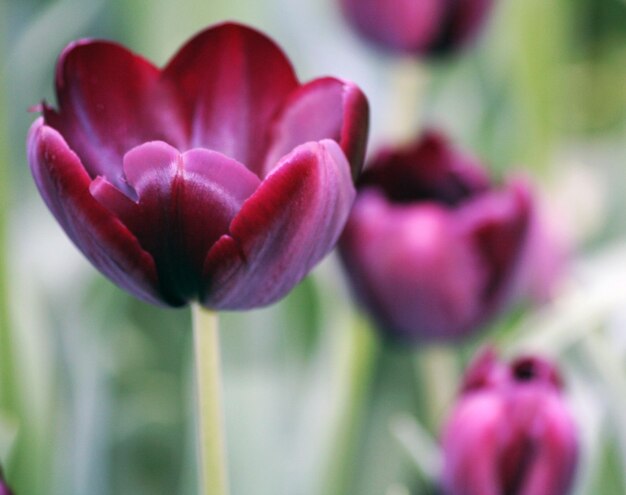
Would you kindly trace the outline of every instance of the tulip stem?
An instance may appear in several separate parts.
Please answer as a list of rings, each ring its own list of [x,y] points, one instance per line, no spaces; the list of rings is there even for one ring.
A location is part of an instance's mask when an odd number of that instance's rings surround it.
[[[194,339],[196,384],[196,397],[199,443],[199,477],[201,485],[200,495],[228,495],[228,483],[225,451],[224,424],[222,408],[222,391],[218,318],[217,313],[205,309],[196,303],[192,308],[192,315]]]
[[[413,59],[403,59],[394,62],[392,73],[392,80],[389,87],[392,92],[390,108],[391,108],[389,121],[391,132],[391,138],[400,143],[412,140],[418,131],[420,123],[420,107],[428,81],[428,74],[424,66]]]
[[[448,410],[453,403],[459,379],[459,372],[457,358],[454,349],[446,346],[431,345],[418,354],[416,362],[417,371],[420,376],[425,395],[424,408],[424,420],[431,432],[438,432]]]
[[[7,185],[9,179],[8,166],[9,161],[8,152],[9,148],[8,123],[8,117],[7,110],[9,101],[4,92],[0,91],[0,409],[7,413],[17,413],[17,389],[15,381],[15,365],[13,352],[14,348],[10,325],[9,310],[9,291],[7,234],[10,185]],[[0,89],[7,87],[7,69],[0,67]],[[0,56],[6,55],[5,46],[0,38]],[[6,10],[0,4],[0,19],[6,19]],[[7,22],[1,22],[0,29],[7,27]]]
[[[349,326],[339,336],[336,348],[339,360],[337,373],[333,380],[337,383],[338,408],[331,432],[332,439],[327,460],[327,477],[322,493],[329,495],[342,495],[351,492],[350,485],[354,467],[354,458],[357,452],[359,436],[364,418],[364,407],[369,398],[378,354],[380,350],[376,335],[366,318],[359,314],[354,314]]]

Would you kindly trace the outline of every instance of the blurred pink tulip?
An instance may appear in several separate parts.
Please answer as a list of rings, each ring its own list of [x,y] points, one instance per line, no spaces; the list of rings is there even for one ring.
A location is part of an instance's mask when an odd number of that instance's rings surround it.
[[[532,205],[526,182],[514,180],[499,189],[492,184],[484,168],[473,158],[456,150],[442,134],[429,131],[405,148],[383,151],[369,163],[359,183],[357,199],[340,243],[342,257],[355,292],[360,300],[377,320],[382,331],[393,339],[411,342],[457,340],[474,332],[505,307],[517,287],[528,239]]]
[[[493,0],[340,0],[341,7],[347,20],[365,39],[382,48],[392,52],[431,56],[447,54],[465,46],[476,37],[493,7]]]
[[[444,468],[442,483],[445,495],[565,495],[569,493],[573,483],[578,454],[577,430],[568,406],[561,393],[562,384],[558,372],[550,362],[534,356],[520,358],[508,365],[498,362],[494,352],[488,349],[480,355],[467,372],[461,394],[444,430],[443,440]]]

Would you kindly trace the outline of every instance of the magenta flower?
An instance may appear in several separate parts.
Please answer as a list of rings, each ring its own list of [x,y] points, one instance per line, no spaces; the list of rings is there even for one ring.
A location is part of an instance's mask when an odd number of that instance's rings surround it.
[[[368,104],[363,94],[353,83],[325,77],[301,86],[283,52],[263,34],[238,24],[223,24],[206,30],[192,38],[162,70],[114,42],[84,40],[70,44],[61,55],[55,76],[59,110],[42,104],[43,116],[34,123],[28,136],[28,155],[34,179],[47,205],[75,244],[100,271],[125,290],[147,301],[176,307],[194,299],[213,309],[243,309],[269,304],[284,296],[333,247],[347,219],[355,193],[352,179],[361,167],[368,125]]]
[[[0,467],[0,495],[12,495],[13,492],[10,489],[6,483],[2,472],[2,469]]]
[[[458,339],[479,328],[502,309],[509,300],[518,279],[527,238],[531,206],[528,190],[523,182],[513,181],[503,188],[493,188],[484,169],[473,159],[455,150],[442,134],[429,131],[421,138],[403,149],[383,151],[371,162],[360,180],[358,197],[340,243],[342,256],[356,294],[377,320],[382,330],[391,338],[404,341],[438,341]]]
[[[476,37],[492,9],[494,0],[340,0],[343,13],[350,24],[367,40],[388,51],[418,55],[441,55],[464,47]]]
[[[561,379],[552,364],[537,357],[519,358],[509,365],[497,362],[494,352],[490,350],[481,355],[468,371],[462,391],[445,429],[443,440],[444,458],[443,487],[445,495],[566,495],[572,486],[577,459],[577,430],[568,406],[561,393]]]

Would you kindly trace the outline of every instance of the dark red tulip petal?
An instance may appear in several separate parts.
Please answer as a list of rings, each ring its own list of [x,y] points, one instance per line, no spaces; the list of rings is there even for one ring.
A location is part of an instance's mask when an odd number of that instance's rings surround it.
[[[108,220],[94,223],[104,240],[66,219],[64,194],[40,169],[40,162],[31,164],[43,196],[72,238],[105,274],[144,299],[154,298],[174,306],[198,299],[211,308],[248,308],[274,301],[287,292],[331,248],[344,224],[355,193],[350,177],[350,166],[356,175],[365,154],[368,108],[364,95],[351,83],[328,78],[301,87],[287,58],[268,37],[243,25],[228,23],[204,30],[187,43],[162,70],[116,43],[85,40],[70,44],[60,57],[57,69],[58,111],[44,103],[39,106],[48,130],[53,129],[82,175],[75,179],[83,188],[80,205],[70,197],[72,213],[84,222],[99,214]],[[133,270],[114,246],[109,267],[104,260],[111,229],[107,222],[119,229],[149,261],[142,259],[135,263],[152,272],[139,276],[137,292],[132,289]],[[29,159],[39,160],[36,140],[29,140]],[[146,296],[143,284],[149,275],[152,293]],[[87,212],[80,217],[80,206]]]
[[[81,159],[87,171],[92,178],[101,174],[118,187],[123,187],[122,176],[122,158],[128,150],[146,141],[163,140],[175,146],[185,145],[186,140],[185,127],[179,117],[173,113],[172,97],[158,86],[159,70],[143,58],[112,42],[84,40],[70,44],[63,52],[57,65],[56,86],[59,108],[58,112],[46,106],[44,110],[45,123],[58,130]]]
[[[201,147],[215,150],[240,162],[258,174],[262,166],[269,139],[269,124],[287,97],[298,85],[293,69],[279,47],[261,33],[236,24],[224,24],[204,31],[188,42],[168,64],[162,73],[162,84],[167,87],[175,88],[179,96],[181,109],[186,121],[191,123],[189,148]]]
[[[58,131],[44,124],[43,119],[39,117],[31,127],[28,138],[28,152],[32,173],[38,188],[45,202],[74,243],[94,265],[118,285],[145,300],[157,304],[162,304],[162,296],[158,290],[157,274],[153,258],[139,244],[136,238],[120,221],[93,199],[89,191],[91,180],[78,157],[69,147]]]
[[[445,135],[433,130],[426,130],[420,138],[399,149],[393,148],[381,151],[363,173],[358,184],[363,187],[372,185],[383,189],[388,198],[397,202],[407,202],[433,200],[453,206],[474,195],[486,191],[490,188],[490,181],[487,172],[475,158],[456,149]]]
[[[513,182],[506,190],[495,191],[479,196],[459,209],[459,220],[475,243],[477,251],[482,257],[485,269],[489,274],[482,292],[487,307],[499,305],[510,296],[515,287],[526,245],[526,239],[531,217],[531,203],[529,190],[526,185],[520,182]]]
[[[183,301],[196,296],[200,289],[202,268],[209,249],[223,235],[228,232],[229,225],[245,201],[259,187],[260,179],[243,165],[217,152],[201,149],[190,150],[182,154],[176,149],[163,142],[150,142],[137,147],[127,153],[124,158],[124,169],[128,183],[137,195],[136,203],[104,179],[96,180],[91,192],[97,200],[117,215],[120,219],[137,237],[142,246],[153,255],[156,262],[163,291],[178,295]]]
[[[207,281],[204,302],[207,306],[219,309],[242,309],[269,304],[283,296],[325,255],[331,250],[340,234],[350,211],[355,194],[348,163],[337,142],[326,140],[300,146],[284,158],[246,202],[231,224],[229,236],[224,237],[213,247],[205,263],[205,276]]]
[[[271,136],[271,144],[260,176],[265,176],[277,165],[280,159],[299,145],[311,141],[320,141],[324,139],[333,139],[339,143],[353,168],[355,178],[361,170],[368,130],[368,103],[360,89],[351,83],[332,78],[321,78],[300,87],[289,97],[274,124]]]
[[[493,0],[457,0],[455,8],[451,10],[448,25],[439,44],[438,48],[445,51],[457,47],[461,47],[471,42],[480,31],[487,19],[489,14],[493,7]]]

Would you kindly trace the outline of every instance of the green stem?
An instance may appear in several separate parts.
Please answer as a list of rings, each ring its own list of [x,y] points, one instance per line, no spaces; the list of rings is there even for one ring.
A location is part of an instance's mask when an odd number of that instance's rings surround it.
[[[420,127],[420,107],[428,83],[429,75],[424,66],[418,63],[413,59],[401,59],[393,63],[389,88],[393,93],[391,99],[390,110],[388,118],[391,136],[394,141],[402,143],[414,139]]]
[[[199,472],[202,495],[228,495],[228,487],[222,406],[222,391],[220,361],[218,318],[216,313],[205,309],[196,304],[192,309],[192,314],[194,338],[197,397],[197,414],[199,438]]]
[[[434,345],[425,348],[416,355],[416,370],[420,378],[423,392],[423,421],[431,432],[438,432],[443,420],[454,400],[458,385],[459,373],[457,356],[453,347],[449,346],[438,346]]]
[[[7,239],[6,235],[9,203],[8,172],[8,147],[9,143],[7,110],[8,102],[6,96],[8,92],[6,64],[0,64],[0,409],[15,414],[17,405],[17,393],[15,385],[15,366],[13,352],[13,343],[10,328],[8,295],[7,258]],[[5,6],[0,2],[0,48],[0,60],[7,60],[1,56],[6,52],[5,38],[4,38],[6,19]]]
[[[326,495],[343,495],[351,492],[350,483],[354,467],[354,456],[357,446],[364,412],[363,407],[367,399],[371,386],[378,347],[376,336],[366,319],[360,315],[354,315],[353,320],[344,335],[344,340],[339,348],[341,361],[337,378],[340,383],[340,390],[337,395],[343,401],[339,404],[335,424],[331,433],[333,439],[329,453],[327,468],[327,478],[322,492]]]

